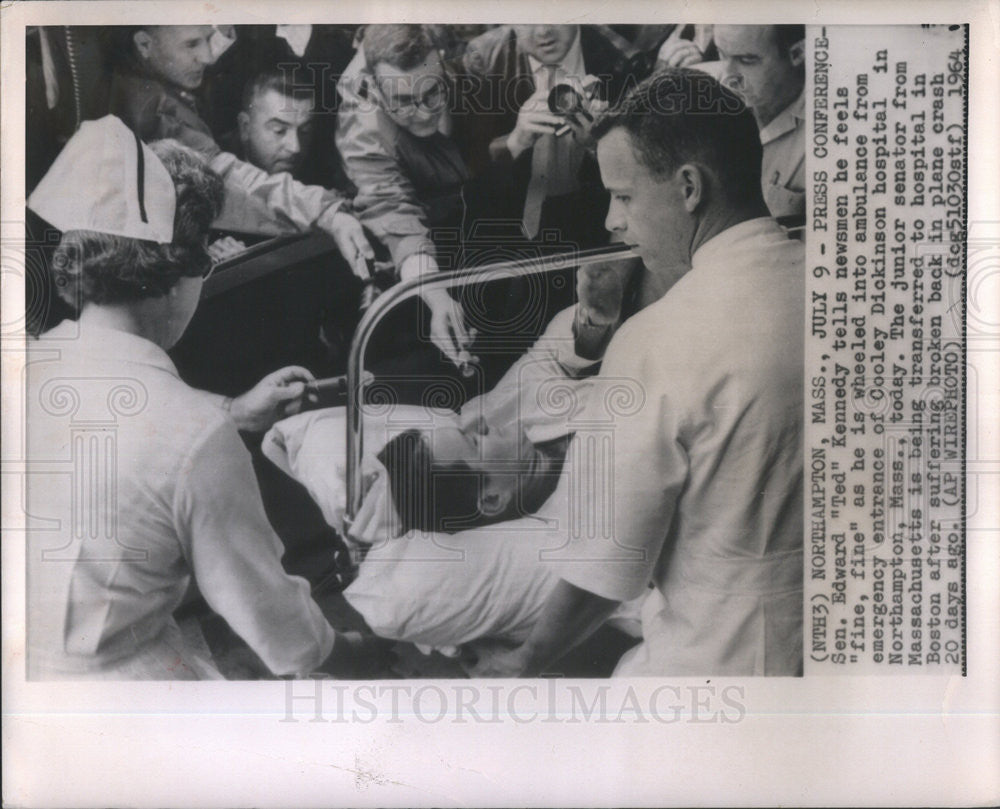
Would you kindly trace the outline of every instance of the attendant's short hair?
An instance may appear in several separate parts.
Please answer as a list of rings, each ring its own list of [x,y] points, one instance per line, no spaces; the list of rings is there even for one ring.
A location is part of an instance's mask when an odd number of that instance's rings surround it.
[[[722,187],[721,191],[730,202],[737,204],[752,202],[759,198],[762,151],[757,123],[751,112],[737,95],[708,74],[685,68],[670,68],[657,73],[640,83],[617,105],[606,112],[596,123],[591,133],[597,141],[616,129],[622,129],[630,136],[637,160],[658,177],[666,177],[685,163],[702,164],[716,175]]]
[[[372,70],[380,63],[385,63],[404,71],[410,70],[422,64],[437,48],[437,44],[432,26],[419,24],[376,24],[366,26],[362,43],[368,68]]]
[[[776,25],[772,26],[774,30],[774,40],[778,50],[782,55],[786,55],[791,47],[805,38],[805,25]]]
[[[253,76],[245,83],[241,99],[241,109],[245,112],[249,112],[256,98],[265,93],[272,90],[289,98],[314,101],[314,93],[312,85],[296,84],[293,75],[279,70],[264,70]]]
[[[163,296],[183,277],[199,277],[212,265],[204,243],[211,224],[220,212],[223,200],[223,182],[197,153],[174,140],[162,140],[150,144],[150,148],[161,161],[173,181],[176,194],[173,241],[167,244],[84,230],[75,230],[64,233],[53,257],[53,275],[59,295],[73,307],[87,303],[105,304],[124,303]]]

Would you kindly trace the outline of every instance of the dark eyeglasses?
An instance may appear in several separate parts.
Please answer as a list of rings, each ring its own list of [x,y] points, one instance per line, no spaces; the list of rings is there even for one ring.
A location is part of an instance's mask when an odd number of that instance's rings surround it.
[[[425,112],[437,112],[443,107],[447,99],[447,89],[445,76],[438,76],[433,78],[432,86],[417,96],[400,101],[389,101],[390,96],[379,85],[379,92],[388,111],[393,114],[402,117],[415,114],[418,110]]]

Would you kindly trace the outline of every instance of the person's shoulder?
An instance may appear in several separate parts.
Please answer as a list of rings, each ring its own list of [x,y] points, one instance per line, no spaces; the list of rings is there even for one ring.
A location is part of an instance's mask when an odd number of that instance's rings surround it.
[[[580,32],[580,47],[585,59],[588,63],[588,72],[596,75],[608,73],[620,73],[625,69],[628,63],[628,54],[604,31],[602,26],[592,25],[582,25]]]
[[[162,83],[148,76],[123,68],[117,68],[112,75],[110,95],[110,112],[132,125],[144,115],[158,108],[166,94],[166,88]]]
[[[512,25],[501,25],[479,35],[470,41],[463,56],[464,67],[470,72],[484,75],[492,73],[502,53],[516,41]]]

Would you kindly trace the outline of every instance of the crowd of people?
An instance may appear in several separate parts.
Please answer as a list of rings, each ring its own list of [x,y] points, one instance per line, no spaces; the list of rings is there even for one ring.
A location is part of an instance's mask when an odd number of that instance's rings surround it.
[[[204,276],[243,250],[246,235],[324,231],[340,255],[334,271],[370,283],[375,264],[390,268],[391,281],[422,279],[475,262],[496,240],[545,252],[623,243],[635,258],[580,268],[568,307],[548,316],[533,348],[489,392],[462,405],[448,424],[384,436],[366,460],[365,503],[354,525],[335,524],[348,540],[373,549],[352,601],[378,636],[463,648],[462,662],[473,677],[540,674],[629,602],[642,602],[641,640],[617,665],[618,674],[795,674],[801,671],[803,247],[793,231],[804,215],[804,32],[802,26],[386,25],[360,26],[135,26],[110,29],[99,48],[108,71],[104,92],[62,72],[70,31],[40,28],[29,33],[29,123],[42,133],[28,162],[28,208],[61,235],[50,278],[74,314],[32,342],[28,382],[29,432],[36,457],[82,464],[78,411],[114,407],[107,385],[76,392],[76,409],[61,406],[59,380],[86,378],[128,388],[137,407],[104,418],[116,444],[89,459],[99,494],[85,499],[56,474],[31,486],[32,513],[57,514],[67,534],[34,531],[28,544],[29,675],[38,678],[172,679],[220,676],[210,657],[183,636],[173,616],[193,587],[276,675],[354,672],[372,650],[364,636],[335,632],[301,580],[282,569],[282,544],[268,522],[240,433],[280,433],[280,462],[291,475],[318,420],[299,411],[314,373],[299,365],[276,370],[241,397],[215,395],[184,384],[169,356],[198,307]],[[440,532],[458,544],[527,547],[536,563],[513,596],[518,625],[413,631],[413,616],[393,623],[365,613],[380,552]],[[446,364],[475,363],[478,338],[530,304],[516,280],[508,281],[481,322],[444,288],[423,289],[419,310],[404,310],[389,349],[430,340]],[[614,447],[580,473],[587,426],[606,422],[605,380],[631,380],[642,405],[614,416]],[[581,476],[614,485],[595,493],[590,522],[611,531],[581,530],[572,514]],[[553,380],[570,383],[579,408],[556,414],[541,405],[541,389]],[[395,597],[418,605],[432,575]],[[323,513],[344,494],[313,491]]]

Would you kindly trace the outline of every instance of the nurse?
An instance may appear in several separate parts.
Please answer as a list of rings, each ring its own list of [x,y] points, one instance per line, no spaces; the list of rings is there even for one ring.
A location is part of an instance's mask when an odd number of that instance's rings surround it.
[[[207,231],[222,205],[223,183],[196,154],[172,140],[146,146],[115,116],[83,123],[30,198],[28,207],[62,233],[53,261],[54,280],[63,297],[79,310],[78,321],[65,321],[28,346],[27,393],[28,450],[31,466],[27,510],[33,521],[27,544],[27,666],[30,679],[197,679],[222,677],[207,654],[185,640],[173,615],[194,581],[210,606],[240,635],[276,676],[306,674],[320,668],[339,674],[354,661],[358,639],[335,633],[310,595],[308,582],[286,574],[281,565],[282,546],[266,518],[248,454],[236,430],[262,430],[295,407],[310,376],[303,368],[286,368],[272,374],[243,396],[228,400],[187,387],[165,351],[179,340],[195,311],[210,262],[205,249]]]

